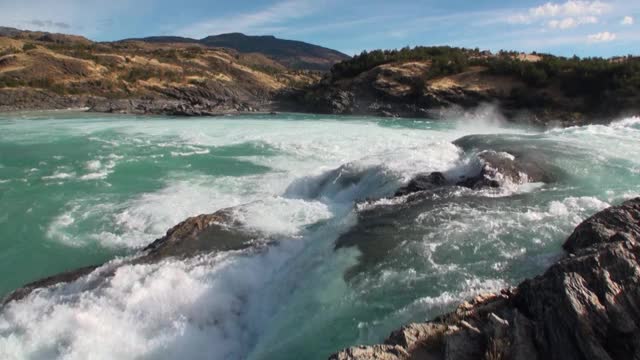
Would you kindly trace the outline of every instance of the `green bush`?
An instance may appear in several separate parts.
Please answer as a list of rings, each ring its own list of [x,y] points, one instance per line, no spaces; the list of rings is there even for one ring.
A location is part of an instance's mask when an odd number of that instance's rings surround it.
[[[182,74],[174,71],[166,70],[162,70],[157,68],[151,67],[135,67],[122,77],[122,79],[130,83],[132,83],[141,80],[148,80],[152,78],[156,78],[162,81],[175,82],[180,82],[183,78]]]
[[[577,57],[566,58],[544,55],[540,61],[534,62],[522,61],[505,56],[500,56],[485,60],[492,74],[515,76],[531,86],[540,87],[548,85],[551,80],[557,83],[566,95],[573,96],[583,96],[598,97],[606,95],[613,96],[624,93],[629,94],[640,91],[640,59],[629,57],[625,59],[614,60],[598,58],[586,58],[582,59]]]
[[[432,60],[432,67],[427,76],[432,77],[450,74],[462,71],[467,68],[470,63],[470,58],[480,52],[476,50],[470,50],[445,46],[433,47],[423,47],[419,46],[414,48],[406,47],[399,50],[375,50],[370,52],[364,51],[350,59],[336,64],[331,68],[331,74],[334,79],[348,78],[356,76],[377,66],[388,63],[404,61]]]
[[[22,48],[23,51],[26,52],[30,50],[36,49],[38,47],[34,44],[30,43],[25,43]]]

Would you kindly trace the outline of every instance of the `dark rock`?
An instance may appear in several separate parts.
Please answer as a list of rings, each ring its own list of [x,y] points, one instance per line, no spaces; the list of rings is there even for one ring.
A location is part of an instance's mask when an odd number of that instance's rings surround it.
[[[564,249],[570,253],[574,253],[581,249],[597,244],[624,241],[634,242],[640,239],[640,202],[629,201],[618,207],[612,207],[594,215],[579,225],[569,237],[564,245]]]
[[[476,175],[465,179],[457,183],[457,185],[474,189],[491,188],[501,187],[508,183],[515,184],[521,184],[529,182],[545,182],[548,178],[543,169],[532,162],[525,161],[505,152],[498,152],[490,150],[480,152],[477,156],[480,163],[480,172]]]
[[[29,295],[33,291],[37,289],[49,287],[61,283],[65,283],[74,281],[81,277],[89,274],[99,267],[99,265],[95,265],[93,266],[89,266],[59,274],[38,280],[28,284],[12,292],[0,301],[2,305],[15,300],[19,300]]]
[[[155,241],[142,250],[147,253],[137,261],[146,262],[153,261],[172,256],[190,256],[204,252],[237,250],[249,247],[254,244],[254,239],[258,236],[241,229],[241,224],[232,218],[229,208],[212,214],[204,214],[189,218],[168,230],[165,236]]]
[[[608,360],[640,359],[640,249],[638,228],[640,216],[640,197],[603,211],[579,225],[563,246],[572,253],[548,269],[544,274],[521,283],[517,288],[504,290],[499,294],[478,296],[470,302],[465,302],[454,311],[424,324],[411,324],[391,334],[385,345],[351,348],[333,355],[332,359],[352,360],[357,359],[527,359],[553,360],[604,359]]]
[[[433,189],[435,187],[443,186],[447,184],[447,180],[441,172],[433,172],[428,174],[419,174],[414,177],[407,185],[401,188],[396,192],[394,196],[402,196],[416,192]]]
[[[139,255],[123,262],[121,265],[157,262],[169,257],[188,257],[207,252],[237,250],[266,243],[259,241],[259,235],[242,230],[240,223],[232,218],[230,209],[224,209],[212,214],[204,214],[189,218],[168,230],[165,236],[156,240],[141,251]],[[63,273],[30,283],[16,290],[4,298],[0,304],[5,304],[11,301],[22,299],[36,289],[48,287],[61,283],[72,282],[92,272],[101,265],[94,265]],[[102,277],[111,277],[115,269],[101,273]]]

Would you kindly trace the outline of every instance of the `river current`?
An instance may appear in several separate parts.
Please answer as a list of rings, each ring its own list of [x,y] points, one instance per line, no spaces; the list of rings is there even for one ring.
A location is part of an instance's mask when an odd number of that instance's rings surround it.
[[[69,112],[0,114],[0,297],[33,280],[84,266],[106,263],[100,270],[74,282],[43,289],[0,308],[0,359],[324,359],[342,347],[379,342],[403,323],[427,320],[453,308],[457,303],[480,292],[495,291],[541,273],[562,254],[561,244],[580,221],[604,208],[640,194],[640,118],[621,119],[611,124],[544,130],[508,124],[489,108],[442,121],[288,114],[203,118],[140,117]],[[155,264],[118,265],[185,218],[230,207],[242,226],[275,241],[270,246],[201,255],[186,259],[167,259]],[[475,170],[474,156],[485,149],[519,156],[533,154],[553,171],[551,182],[518,184],[490,190],[455,189],[414,204],[403,204],[404,198],[388,199],[417,173],[440,171],[451,180]],[[116,269],[112,278],[99,277],[104,269]],[[336,241],[347,236],[351,246],[336,246]]]

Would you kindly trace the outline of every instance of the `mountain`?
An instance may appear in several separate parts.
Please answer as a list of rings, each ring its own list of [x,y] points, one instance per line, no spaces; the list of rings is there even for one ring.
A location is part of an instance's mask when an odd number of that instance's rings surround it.
[[[40,41],[49,43],[68,44],[78,44],[87,45],[93,42],[83,36],[66,34],[44,32],[42,31],[32,31],[0,26],[0,36],[17,39]]]
[[[239,33],[232,33],[214,36],[210,36],[200,40],[204,45],[232,48],[244,53],[256,52],[264,54],[273,58],[290,68],[303,69],[324,70],[329,68],[334,64],[349,58],[346,54],[323,47],[299,41],[287,40],[279,39],[273,36],[249,36]]]
[[[158,36],[134,39],[127,39],[122,41],[140,41],[150,43],[182,43],[199,44],[211,47],[221,47],[233,49],[241,53],[260,53],[273,59],[290,69],[307,70],[318,70],[325,71],[329,69],[336,63],[350,58],[349,56],[338,51],[300,41],[280,39],[273,36],[251,36],[240,33],[230,33],[212,36],[198,40],[184,37],[166,36]]]

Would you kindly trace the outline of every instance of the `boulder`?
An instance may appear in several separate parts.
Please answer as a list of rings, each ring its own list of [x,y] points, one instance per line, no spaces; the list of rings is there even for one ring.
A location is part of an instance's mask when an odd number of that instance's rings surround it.
[[[529,182],[546,182],[546,176],[541,167],[534,163],[524,161],[506,152],[499,152],[491,150],[487,150],[479,153],[477,157],[480,164],[480,171],[477,175],[469,177],[459,181],[457,185],[474,189],[491,188],[496,188],[504,186],[507,184],[523,184]]]
[[[633,242],[640,239],[640,203],[636,201],[629,201],[619,206],[606,209],[589,218],[578,226],[564,244],[564,249],[569,252],[574,253],[581,249],[583,249],[595,244],[604,244],[612,242],[627,241]]]
[[[433,189],[433,188],[446,185],[447,181],[443,174],[440,172],[433,172],[428,174],[424,173],[416,175],[407,185],[401,188],[396,192],[394,196],[402,196],[421,191]]]
[[[124,261],[121,265],[158,262],[169,257],[188,257],[207,252],[237,250],[261,244],[258,240],[259,235],[242,229],[242,224],[233,218],[231,214],[231,209],[224,209],[211,214],[198,215],[187,219],[168,230],[166,235],[156,240],[142,250],[138,254]],[[92,272],[102,265],[93,265],[70,271],[42,279],[28,284],[14,291],[5,297],[0,303],[3,304],[26,297],[34,290],[51,286],[61,283],[72,282]],[[99,274],[105,278],[113,275],[115,269]]]

